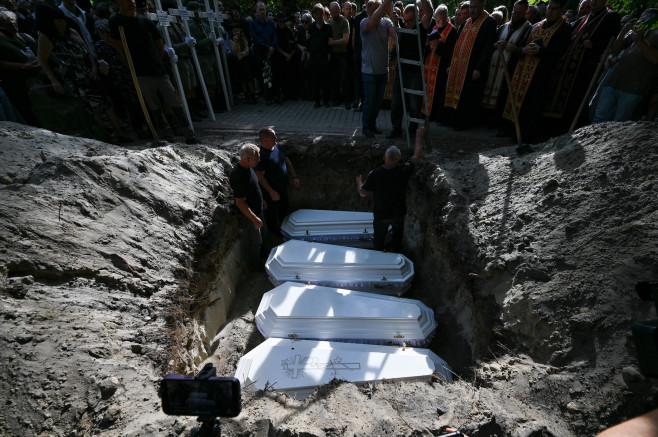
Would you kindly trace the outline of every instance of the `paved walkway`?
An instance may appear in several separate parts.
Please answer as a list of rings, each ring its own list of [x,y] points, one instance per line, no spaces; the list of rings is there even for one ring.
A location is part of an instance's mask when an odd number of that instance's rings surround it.
[[[214,132],[257,133],[262,126],[273,126],[280,134],[292,133],[353,138],[357,140],[368,141],[361,133],[361,122],[362,112],[347,110],[342,107],[323,107],[315,109],[313,101],[288,101],[281,105],[276,104],[266,105],[265,103],[247,104],[242,100],[236,100],[235,104],[230,112],[218,113],[214,122],[208,119],[194,124],[196,129],[210,133]],[[430,128],[432,147],[436,151],[448,153],[456,152],[467,144],[478,144],[482,149],[512,145],[508,139],[496,138],[492,129],[478,128],[465,132],[458,132],[431,122]],[[377,125],[383,132],[370,141],[381,143],[388,143],[400,145],[406,144],[406,136],[393,140],[386,140],[385,135],[391,131],[390,110],[382,109],[377,117]],[[410,138],[411,147],[415,139]]]
[[[287,101],[282,105],[275,104],[267,105],[265,103],[247,104],[240,100],[237,100],[231,111],[217,114],[215,123],[206,119],[206,121],[194,124],[204,130],[241,131],[253,131],[267,125],[272,126],[279,131],[320,134],[325,135],[361,135],[361,119],[362,113],[354,110],[347,110],[342,106],[322,107],[314,109],[314,101]],[[390,110],[381,110],[377,122],[378,127],[387,133],[391,129],[390,116]]]

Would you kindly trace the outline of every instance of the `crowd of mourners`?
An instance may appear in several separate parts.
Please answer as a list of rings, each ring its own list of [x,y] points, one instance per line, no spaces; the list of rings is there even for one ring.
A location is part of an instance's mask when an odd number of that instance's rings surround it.
[[[256,1],[253,11],[242,11],[238,4],[218,5],[222,14],[218,28],[194,12],[205,11],[204,2],[193,0],[181,3],[191,14],[186,24],[179,19],[165,27],[154,12],[178,10],[175,0],[161,0],[157,8],[152,0],[119,0],[90,3],[86,0],[63,0],[60,5],[38,0],[0,0],[0,119],[44,126],[43,111],[36,111],[43,99],[66,99],[79,105],[114,142],[129,142],[136,136],[148,138],[147,115],[155,130],[165,135],[183,135],[190,142],[195,142],[191,121],[197,121],[208,111],[208,101],[216,112],[225,109],[227,91],[237,104],[265,103],[282,105],[287,100],[311,100],[316,108],[335,106],[362,112],[362,133],[369,138],[380,132],[375,122],[381,107],[390,108],[392,129],[387,138],[402,136],[405,109],[409,120],[429,119],[462,131],[482,122],[497,128],[497,136],[514,136],[518,131],[526,142],[534,142],[589,123],[638,119],[656,120],[658,103],[658,30],[642,27],[658,13],[656,8],[648,9],[640,17],[622,16],[605,5],[605,0],[581,0],[577,10],[566,10],[567,0],[554,0],[529,5],[526,0],[516,1],[510,10],[500,5],[488,12],[484,0],[465,1],[452,14],[443,3],[434,8],[431,0],[418,0],[405,6],[401,1],[369,0],[361,6],[351,2],[314,5],[309,11],[275,11]],[[128,52],[134,65],[134,76],[149,111],[142,111],[129,67]],[[228,74],[223,74],[215,56],[224,51]],[[418,126],[413,120],[407,127],[412,136]],[[417,32],[397,32],[398,28],[413,29]],[[426,91],[409,93],[405,89]]]

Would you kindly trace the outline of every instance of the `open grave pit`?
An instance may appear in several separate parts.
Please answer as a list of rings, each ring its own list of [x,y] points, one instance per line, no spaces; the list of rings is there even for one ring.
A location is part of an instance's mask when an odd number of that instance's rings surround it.
[[[357,386],[337,381],[321,388],[301,402],[274,391],[245,393],[241,416],[223,421],[225,435],[438,435],[441,425],[457,425],[471,435],[592,435],[607,426],[656,406],[656,383],[639,375],[630,330],[631,321],[653,318],[653,308],[633,297],[632,286],[658,272],[656,182],[658,155],[655,125],[648,122],[593,126],[543,144],[536,153],[519,157],[512,148],[491,149],[482,144],[463,145],[465,153],[426,153],[409,185],[404,251],[415,264],[416,278],[406,297],[418,299],[434,309],[439,326],[430,348],[453,366],[457,382],[384,382]],[[203,137],[202,147],[174,145],[150,150],[116,148],[99,143],[3,123],[4,153],[2,301],[4,324],[1,391],[12,396],[1,430],[11,434],[179,435],[195,418],[168,418],[160,412],[156,381],[166,372],[195,373],[205,360],[215,363],[219,374],[232,375],[240,357],[263,340],[252,319],[263,292],[272,288],[265,275],[244,272],[238,215],[226,179],[240,143],[254,137],[230,133]],[[370,210],[371,202],[358,196],[354,177],[379,165],[386,145],[363,140],[278,133],[303,182],[300,190],[290,189],[291,208]]]

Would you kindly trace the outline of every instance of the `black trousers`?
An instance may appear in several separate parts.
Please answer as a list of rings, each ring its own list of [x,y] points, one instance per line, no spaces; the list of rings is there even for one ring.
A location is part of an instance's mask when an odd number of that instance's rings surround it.
[[[391,250],[396,253],[400,253],[402,246],[402,238],[404,226],[404,217],[401,218],[377,220],[373,221],[374,237],[374,246],[375,250],[384,251],[386,247],[386,236],[390,225],[392,228],[392,233]]]
[[[264,83],[264,78],[263,73],[264,63],[268,60],[267,56],[269,52],[269,49],[259,46],[254,46],[254,73],[258,83],[259,87],[260,96],[264,96],[268,100],[272,100],[272,93],[271,88],[268,88]],[[270,64],[271,67],[271,61]]]
[[[289,204],[288,197],[286,190],[276,190],[279,194],[280,198],[278,201],[272,201],[267,195],[266,198],[267,207],[264,211],[265,222],[270,233],[275,236],[281,237],[281,226],[288,213]]]
[[[329,65],[329,61],[326,56],[322,55],[318,56],[311,56],[309,63],[311,78],[311,84],[313,96],[316,103],[320,103],[321,98],[328,105],[330,98]]]

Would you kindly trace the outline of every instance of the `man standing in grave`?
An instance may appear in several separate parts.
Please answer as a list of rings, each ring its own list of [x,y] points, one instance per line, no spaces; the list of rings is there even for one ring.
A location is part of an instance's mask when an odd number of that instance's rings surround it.
[[[262,127],[259,132],[259,136],[261,144],[260,153],[261,159],[255,170],[266,204],[266,208],[264,213],[268,231],[273,235],[281,238],[281,225],[288,212],[288,197],[287,190],[290,182],[288,177],[292,177],[293,183],[296,188],[300,188],[300,181],[291,162],[277,142],[276,132],[271,127]]]
[[[401,157],[401,152],[396,146],[392,146],[387,149],[384,156],[384,164],[370,172],[364,183],[361,175],[356,176],[357,187],[360,197],[366,197],[373,193],[374,201],[374,218],[373,222],[374,234],[374,250],[384,251],[386,247],[385,241],[389,226],[393,229],[391,248],[393,252],[400,253],[402,246],[402,237],[406,212],[406,194],[407,186],[415,167],[421,156],[425,131],[425,126],[421,126],[417,129],[415,142],[414,155],[405,163],[400,165]]]
[[[262,264],[260,260],[260,250],[263,241],[261,231],[263,224],[262,212],[263,208],[263,199],[258,180],[253,168],[257,166],[260,160],[259,147],[252,143],[244,143],[239,150],[240,161],[233,168],[229,177],[230,184],[234,194],[236,205],[244,217],[244,231],[246,235],[249,264],[253,270],[262,270]]]

